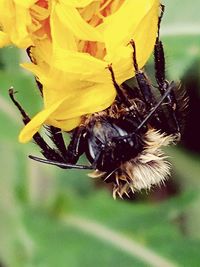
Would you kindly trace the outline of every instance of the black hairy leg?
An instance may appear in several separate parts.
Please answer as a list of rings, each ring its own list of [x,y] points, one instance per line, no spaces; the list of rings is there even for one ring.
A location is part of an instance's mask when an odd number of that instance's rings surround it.
[[[126,104],[127,108],[128,107],[131,105],[130,102],[127,97],[126,93],[124,91],[122,86],[118,85],[118,83],[116,81],[114,73],[112,66],[112,64],[109,64],[108,67],[107,67],[110,72],[113,84],[115,88],[117,93],[116,100],[125,104]]]
[[[158,21],[158,28],[156,40],[154,47],[154,62],[155,72],[155,76],[158,86],[158,88],[162,95],[164,92],[164,86],[166,78],[165,75],[165,61],[164,50],[162,42],[160,39],[160,27],[162,18],[164,13],[164,9],[165,9],[164,5],[161,5],[160,8],[160,15]]]
[[[152,126],[156,128],[157,129],[161,129],[160,125],[162,124],[163,118],[163,112],[160,105],[155,109],[153,108],[158,105],[155,97],[153,93],[153,90],[152,85],[147,75],[140,69],[139,69],[137,61],[137,52],[136,46],[134,40],[131,40],[130,43],[133,49],[133,65],[135,73],[135,77],[138,85],[138,87],[141,93],[142,98],[145,104],[145,109],[147,113],[146,116],[149,116],[147,115],[151,110],[155,111],[150,115],[148,120]]]
[[[33,55],[32,51],[34,48],[34,46],[29,46],[26,50],[26,52],[30,60],[33,64],[37,65],[37,62],[34,56]],[[37,76],[35,76],[35,80],[38,88],[40,92],[41,96],[43,96],[43,87],[39,80]]]
[[[61,160],[61,158],[59,154],[53,149],[48,145],[39,133],[36,133],[33,137],[33,139],[38,146],[40,147],[41,151],[42,154],[47,158],[51,160]],[[17,100],[16,100],[14,96],[15,93],[12,87],[11,89],[10,87],[9,91],[9,95],[11,99],[20,112],[22,116],[22,119],[25,125],[30,122],[30,119],[28,115],[24,110]]]
[[[162,41],[160,39],[160,27],[165,8],[163,4],[160,7],[160,14],[158,22],[158,29],[157,36],[154,48],[154,62],[155,76],[157,83],[161,96],[166,92],[169,87],[172,88],[171,92],[165,100],[162,105],[162,118],[160,128],[168,134],[177,134],[177,138],[182,132],[183,121],[185,121],[185,111],[187,107],[187,103],[188,101],[185,92],[181,92],[180,89],[181,85],[175,82],[174,81],[170,82],[166,80],[165,59],[164,49]]]
[[[135,71],[135,75],[139,88],[141,92],[142,96],[147,108],[150,109],[156,104],[156,101],[154,96],[152,92],[152,87],[150,82],[148,78],[145,73],[141,70],[140,70],[138,66],[137,59],[136,46],[134,40],[131,40],[130,43],[133,49],[133,66]]]
[[[82,165],[75,165],[82,153],[80,150],[81,146],[80,141],[82,132],[79,127],[79,129],[75,131],[69,144],[68,149],[66,149],[64,141],[58,128],[51,126],[48,130],[51,139],[55,145],[56,145],[57,149],[51,148],[38,132],[33,136],[33,139],[40,148],[43,155],[47,160],[43,159],[33,156],[29,156],[30,158],[40,162],[47,163],[63,168],[86,169],[91,169],[91,167]],[[9,90],[9,95],[11,99],[22,115],[22,119],[25,125],[30,121],[28,114],[24,110],[17,100],[16,100],[14,96],[15,93],[12,87]]]
[[[158,29],[156,41],[154,47],[154,55],[155,77],[157,84],[158,85],[154,88],[147,75],[138,67],[137,58],[137,50],[134,40],[129,41],[133,49],[133,65],[135,72],[135,76],[141,96],[144,102],[146,107],[146,111],[151,113],[148,120],[151,126],[167,134],[176,134],[179,139],[181,130],[180,126],[184,120],[183,116],[184,112],[187,102],[185,95],[179,92],[180,85],[174,82],[167,82],[165,74],[165,61],[164,50],[163,45],[159,38],[160,32],[160,26],[162,18],[164,11],[164,5],[160,5],[160,15],[158,21]],[[159,100],[153,95],[156,87],[163,100],[161,104],[155,109],[154,108]],[[125,88],[130,92],[131,90],[125,86]],[[135,94],[139,95],[137,89]],[[155,111],[151,114],[152,109]],[[162,97],[165,95],[164,99]]]
[[[143,119],[143,114],[141,114],[141,110],[139,111],[138,109],[134,108],[132,110],[133,102],[132,100],[134,99],[134,105],[136,100],[136,99],[142,103],[144,102],[140,100],[141,98],[141,91],[137,89],[139,88],[135,88],[133,89],[125,85],[127,84],[119,85],[118,84],[116,81],[113,69],[111,64],[107,66],[111,74],[112,81],[117,93],[116,99],[115,101],[116,103],[125,105],[128,110],[129,113],[126,118],[126,124],[128,121],[128,117],[130,118],[131,124],[137,120],[137,125],[142,123]],[[131,94],[131,98],[127,97]],[[143,125],[145,129],[145,125],[143,123]],[[143,108],[146,109],[146,107]],[[134,121],[133,119],[134,117]]]
[[[57,150],[62,157],[63,158],[63,162],[72,164],[76,164],[76,163],[83,152],[84,139],[83,136],[85,129],[85,127],[81,126],[76,128],[72,131],[71,136],[70,142],[67,148],[66,147],[65,143],[61,129],[58,128],[53,126],[46,126],[49,138],[52,140]]]
[[[56,148],[60,153],[63,158],[66,158],[67,156],[67,151],[66,147],[61,130],[61,129],[58,128],[53,126],[46,126],[45,128],[47,129],[48,135],[50,139],[51,139],[54,144]]]

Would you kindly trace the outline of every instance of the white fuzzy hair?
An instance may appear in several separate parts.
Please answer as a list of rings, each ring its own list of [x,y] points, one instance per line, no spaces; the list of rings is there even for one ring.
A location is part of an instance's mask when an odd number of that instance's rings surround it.
[[[166,161],[166,157],[163,153],[161,149],[162,146],[166,146],[176,141],[177,136],[163,134],[158,131],[154,129],[149,129],[143,138],[144,144],[144,148],[142,152],[135,157],[126,162],[121,164],[120,168],[120,172],[117,170],[110,174],[96,170],[92,173],[89,174],[90,177],[97,178],[101,177],[105,180],[109,178],[111,175],[115,175],[116,182],[114,182],[113,193],[114,199],[117,195],[123,197],[124,194],[128,195],[130,191],[134,192],[143,189],[149,190],[153,185],[158,185],[164,182],[170,173],[170,165],[168,161]]]

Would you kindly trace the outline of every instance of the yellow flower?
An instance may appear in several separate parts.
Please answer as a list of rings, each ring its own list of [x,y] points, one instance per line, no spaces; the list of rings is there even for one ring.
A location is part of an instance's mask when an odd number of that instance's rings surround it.
[[[32,71],[39,79],[43,86],[44,109],[35,116],[24,128],[21,133],[19,138],[21,142],[28,142],[44,123],[55,126],[67,131],[71,130],[80,124],[81,116],[91,113],[97,112],[110,106],[114,101],[116,94],[109,71],[106,68],[108,64],[112,63],[117,82],[120,84],[124,81],[134,76],[134,71],[132,65],[132,47],[127,45],[132,38],[135,41],[137,50],[137,60],[140,68],[144,66],[153,49],[157,32],[157,25],[159,9],[159,1],[157,0],[95,1],[84,0],[80,1],[76,0],[70,1],[59,0],[61,1],[51,1],[51,7],[49,19],[49,26],[47,34],[51,38],[34,40],[34,45],[33,54],[36,59],[37,64],[29,63],[24,64],[24,67]],[[39,30],[44,31],[44,27]]]
[[[5,45],[13,44],[21,48],[26,48],[33,44],[35,39],[39,38],[50,37],[49,30],[49,22],[50,8],[48,2],[45,0],[1,0],[0,3],[0,47],[7,46]]]

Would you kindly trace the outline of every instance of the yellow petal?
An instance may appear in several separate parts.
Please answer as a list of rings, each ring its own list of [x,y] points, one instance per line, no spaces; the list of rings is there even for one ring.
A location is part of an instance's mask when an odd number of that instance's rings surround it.
[[[83,80],[89,81],[97,83],[104,83],[109,80],[110,80],[110,75],[107,69],[106,68],[108,64],[108,63],[93,57],[86,53],[82,53],[74,51],[68,51],[61,49],[57,47],[54,51],[54,57],[51,62],[52,66],[58,69],[74,76],[74,79],[76,79],[80,81]]]
[[[152,52],[154,46],[157,33],[158,13],[159,1],[155,0],[143,1],[134,1],[127,1],[125,5],[128,6],[128,2],[131,6],[135,2],[135,7],[139,14],[136,16],[137,20],[130,22],[125,22],[125,26],[120,34],[120,27],[117,36],[119,37],[114,38],[111,34],[112,28],[113,27],[118,27],[114,21],[112,26],[108,25],[108,32],[106,29],[107,41],[106,46],[107,44],[108,53],[105,58],[106,61],[111,61],[113,64],[113,70],[114,68],[116,78],[119,84],[125,80],[134,76],[134,71],[132,61],[132,56],[133,50],[131,46],[126,44],[132,39],[135,41],[136,45],[137,61],[140,69],[144,66]],[[119,15],[131,16],[130,12]],[[127,28],[126,34],[123,34],[123,30]],[[116,23],[118,23],[117,19]],[[132,27],[132,31],[130,30]]]
[[[76,127],[80,121],[80,116],[85,115],[91,113],[100,111],[108,107],[114,100],[116,93],[114,87],[110,87],[110,85],[101,85],[101,84],[90,88],[90,90],[85,90],[82,94],[68,95],[66,97],[59,100],[52,105],[47,107],[36,115],[22,130],[19,136],[19,140],[22,144],[28,142],[44,123],[59,127],[64,130],[69,131]],[[109,94],[105,94],[105,90],[109,92]]]
[[[40,112],[23,128],[19,136],[19,140],[21,143],[25,143],[29,141],[33,136],[39,130],[42,125],[46,120],[59,106],[63,101],[63,99],[55,103],[50,107]]]
[[[157,34],[158,16],[158,1],[156,0],[151,8],[146,15],[141,21],[136,29],[135,34],[134,32],[133,38],[135,41],[137,48],[137,58],[138,64],[140,68],[143,67],[153,50],[154,45]]]
[[[51,125],[55,127],[59,128],[65,131],[69,131],[75,128],[79,125],[80,125],[81,121],[81,117],[76,117],[71,119],[63,120],[57,120],[50,117],[50,118],[47,119],[46,124]]]
[[[14,44],[19,47],[26,48],[32,44],[27,28],[31,23],[31,19],[29,14],[27,13],[29,12],[26,6],[20,5],[14,2],[15,1],[7,0],[5,1],[1,0],[0,3],[0,20],[1,30],[9,36],[10,42]]]
[[[51,29],[51,34],[53,41],[53,49],[58,46],[63,49],[77,51],[77,44],[76,39],[73,33],[68,29],[66,27],[61,21],[58,16],[56,12],[52,12],[50,19]],[[66,35],[67,37],[67,42],[66,39]]]
[[[30,26],[31,22],[31,19],[29,15],[28,17],[27,11],[25,8],[21,7],[18,5],[16,5],[15,10],[16,14],[15,15],[15,27],[11,32],[11,39],[13,43],[17,46],[21,48],[26,48],[32,44],[29,34],[27,30],[27,27]],[[9,25],[12,27],[13,29],[13,25]]]
[[[93,0],[71,0],[69,1],[68,1],[67,5],[77,8],[82,8],[92,3],[93,2],[95,1]],[[60,0],[61,3],[66,3],[66,1],[64,0]]]
[[[102,33],[104,36],[107,50],[108,54],[112,53],[118,47],[122,45],[127,45],[138,26],[142,20],[153,8],[156,12],[156,16],[158,19],[158,14],[159,0],[126,0],[118,10],[112,15],[104,19],[103,24],[98,28],[103,31]],[[156,30],[153,25],[152,31]],[[146,32],[142,33],[146,35]]]
[[[72,32],[77,38],[82,40],[99,41],[103,41],[102,36],[95,28],[91,26],[86,22],[84,21],[78,11],[74,8],[73,8],[66,4],[62,4],[58,3],[55,6],[55,11],[60,20],[64,26]],[[67,35],[66,37],[66,43],[67,41]]]
[[[48,71],[44,68],[42,68],[37,65],[35,65],[31,63],[22,63],[24,64],[20,64],[20,66],[27,70],[32,72],[36,77],[38,77],[41,83],[44,84],[48,78]]]
[[[28,8],[38,1],[39,0],[14,0],[15,4],[23,6],[24,8]]]
[[[74,92],[69,93],[66,89],[66,98],[60,97],[64,100],[60,105],[54,112],[52,115],[56,120],[63,120],[70,119],[84,115],[100,111],[105,109],[112,104],[115,98],[116,94],[115,87],[111,84],[95,84],[95,85],[88,87],[82,89],[82,90],[74,88]],[[55,92],[51,91],[47,91],[47,95],[48,93],[52,93],[52,99],[54,94],[55,96]],[[51,104],[46,99],[46,108]]]
[[[3,33],[5,32],[0,31],[0,48],[10,44],[10,39],[8,35],[9,34]]]

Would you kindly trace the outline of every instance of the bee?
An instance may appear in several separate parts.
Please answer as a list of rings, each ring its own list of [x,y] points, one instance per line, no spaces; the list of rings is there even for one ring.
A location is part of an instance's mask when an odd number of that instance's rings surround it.
[[[161,12],[158,23],[158,32],[154,48],[154,58],[155,78],[157,85],[155,88],[145,72],[138,68],[137,57],[137,49],[134,40],[129,41],[133,51],[133,66],[135,73],[135,81],[137,86],[133,88],[126,83],[118,85],[116,81],[112,65],[108,65],[108,69],[111,75],[112,81],[117,93],[114,103],[108,108],[102,111],[83,116],[81,123],[77,128],[70,132],[71,139],[67,147],[66,147],[61,130],[52,126],[48,126],[48,133],[55,146],[54,148],[50,147],[39,133],[36,133],[33,138],[36,143],[40,148],[43,155],[46,159],[39,158],[31,155],[29,157],[34,160],[44,163],[55,165],[64,169],[87,169],[93,171],[88,175],[91,177],[100,178],[109,183],[113,183],[113,196],[123,197],[123,195],[143,189],[149,189],[154,185],[163,183],[170,173],[170,165],[161,149],[162,146],[166,146],[179,140],[184,122],[183,112],[187,104],[187,98],[179,93],[179,84],[167,81],[165,75],[165,59],[163,46],[159,36],[160,25],[162,16],[164,12],[164,6],[161,4]],[[14,97],[14,92],[11,88],[9,92],[11,99],[21,112],[24,123],[26,124],[31,120],[21,106]],[[88,165],[76,164],[83,153],[91,164]],[[159,93],[159,99],[155,94],[155,89]]]

